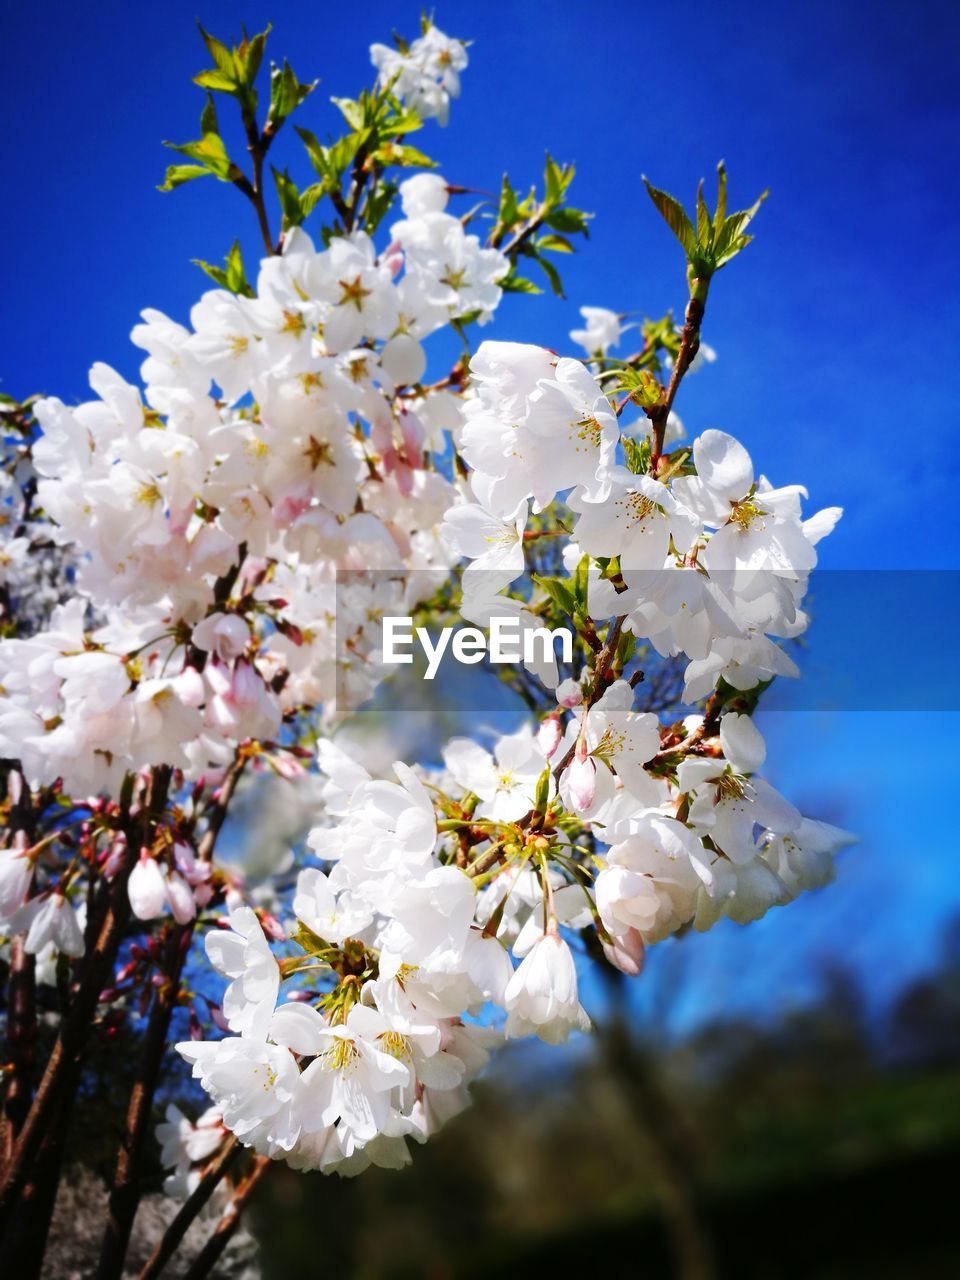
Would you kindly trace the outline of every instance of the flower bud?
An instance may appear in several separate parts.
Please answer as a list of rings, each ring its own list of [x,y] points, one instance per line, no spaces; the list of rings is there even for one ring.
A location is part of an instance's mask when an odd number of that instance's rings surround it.
[[[187,924],[195,918],[196,912],[196,905],[193,892],[189,884],[179,872],[173,872],[167,876],[166,889],[166,895],[173,915],[178,924],[183,925]]]
[[[643,938],[636,929],[631,928],[623,936],[607,940],[601,939],[601,944],[605,957],[611,965],[627,976],[634,977],[639,975],[643,968],[645,949]]]
[[[539,728],[537,736],[538,745],[548,760],[553,756],[562,738],[562,729],[558,717],[553,715],[543,721]]]
[[[556,691],[556,697],[559,705],[568,709],[574,708],[582,704],[583,698],[583,691],[578,681],[568,678],[559,684]]]
[[[166,886],[164,876],[158,863],[150,857],[147,850],[143,850],[137,864],[131,873],[128,883],[128,892],[131,906],[134,913],[140,920],[152,920],[162,914],[166,897]]]
[[[596,787],[596,765],[590,756],[581,757],[577,754],[567,767],[566,776],[571,802],[578,811],[586,811],[594,802]]]

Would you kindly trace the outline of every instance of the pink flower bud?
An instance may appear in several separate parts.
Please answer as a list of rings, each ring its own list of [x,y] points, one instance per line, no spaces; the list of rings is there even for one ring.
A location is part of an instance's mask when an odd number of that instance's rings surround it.
[[[404,260],[404,256],[402,247],[398,241],[392,241],[381,256],[380,260],[381,264],[386,266],[390,272],[391,276],[395,277],[399,273],[403,266]]]
[[[214,887],[207,881],[198,883],[194,889],[194,898],[198,908],[201,909],[208,905],[214,895]]]
[[[176,871],[167,876],[166,890],[167,898],[173,915],[178,924],[183,925],[187,924],[195,918],[196,912],[196,905],[192,889],[185,879]]]
[[[126,838],[120,834],[111,844],[103,865],[103,873],[109,879],[116,875],[123,863],[127,849]]]
[[[550,716],[541,723],[537,736],[538,744],[548,760],[553,756],[562,738],[562,729],[557,716]]]
[[[285,940],[287,935],[280,922],[276,917],[265,911],[259,912],[259,919],[265,935],[269,940],[276,941],[281,941]]]
[[[205,698],[205,691],[202,677],[200,673],[195,667],[187,666],[172,682],[176,695],[184,706],[194,708],[200,707],[203,703]]]
[[[618,938],[614,938],[609,941],[601,940],[601,945],[605,956],[609,963],[626,975],[633,977],[638,976],[642,970],[644,961],[645,947],[642,937],[636,929],[631,928],[627,933]]]
[[[559,705],[568,709],[572,709],[582,704],[583,698],[583,692],[579,682],[569,677],[559,684],[556,691],[556,697]]]
[[[306,770],[299,762],[288,757],[274,757],[271,761],[273,769],[278,776],[287,781],[295,781],[306,776]]]
[[[148,851],[144,849],[137,864],[132,871],[128,884],[128,895],[133,912],[138,919],[146,921],[160,916],[163,911],[166,895],[166,886],[164,874],[157,862],[150,857]]]
[[[259,698],[262,680],[251,662],[245,658],[236,662],[231,676],[229,699],[235,706],[246,708],[255,707]]]
[[[580,756],[579,751],[566,769],[566,779],[572,804],[578,811],[585,811],[593,804],[596,790],[596,765],[589,755]]]

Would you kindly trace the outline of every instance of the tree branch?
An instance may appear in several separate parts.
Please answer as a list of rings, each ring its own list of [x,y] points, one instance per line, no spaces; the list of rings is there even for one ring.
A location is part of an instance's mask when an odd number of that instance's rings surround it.
[[[185,1280],[201,1280],[208,1275],[217,1262],[239,1226],[242,1215],[259,1183],[273,1163],[269,1157],[259,1156],[252,1170],[237,1188],[230,1207],[220,1220],[211,1236],[186,1273]]]
[[[193,1222],[204,1207],[240,1150],[239,1140],[231,1134],[206,1168],[197,1185],[172,1220],[141,1271],[138,1280],[155,1280],[175,1251]]]
[[[171,769],[165,766],[153,772],[144,801],[140,829],[129,828],[126,855],[109,888],[108,905],[93,948],[86,957],[82,978],[71,1008],[63,1019],[42,1079],[0,1183],[0,1232],[5,1231],[57,1106],[63,1099],[63,1106],[69,1111],[80,1070],[82,1054],[89,1036],[97,1005],[124,934],[131,910],[127,888],[128,880],[142,847],[150,844],[159,817],[164,810],[171,777]]]

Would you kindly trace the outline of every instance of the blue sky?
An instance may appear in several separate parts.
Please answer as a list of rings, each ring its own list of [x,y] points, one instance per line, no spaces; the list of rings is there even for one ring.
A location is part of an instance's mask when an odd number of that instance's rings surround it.
[[[742,438],[773,482],[806,482],[816,505],[843,504],[848,514],[823,550],[823,563],[834,568],[957,568],[957,551],[949,531],[957,484],[957,337],[960,306],[957,49],[960,45],[960,8],[947,2],[690,3],[676,4],[448,3],[435,9],[440,27],[476,42],[450,126],[419,135],[450,180],[495,190],[505,168],[518,186],[541,172],[544,149],[578,166],[573,200],[596,213],[589,242],[562,266],[569,300],[511,298],[488,333],[567,349],[578,305],[589,303],[656,315],[683,304],[680,252],[642,191],[641,173],[686,200],[723,157],[738,206],[770,187],[753,246],[714,282],[704,334],[721,358],[684,387],[678,407],[692,431],[716,425]],[[370,76],[368,44],[416,29],[420,6],[404,1],[343,6],[301,0],[150,5],[35,1],[7,7],[2,83],[6,188],[0,208],[4,265],[3,389],[20,396],[39,390],[73,400],[83,397],[89,364],[102,358],[134,377],[140,358],[126,337],[141,308],[151,305],[184,320],[204,281],[189,259],[219,260],[238,233],[252,258],[258,245],[250,211],[232,189],[208,179],[165,197],[155,190],[169,157],[159,142],[194,138],[202,97],[189,78],[207,63],[193,19],[222,35],[273,21],[272,53],[289,56],[300,77],[323,79],[302,120],[322,136],[339,122],[325,95],[354,93]],[[810,800],[808,808],[866,833],[841,894],[852,908],[858,892],[891,895],[868,922],[867,971],[887,939],[897,939],[895,971],[921,965],[947,912],[960,908],[951,865],[957,840],[910,802],[917,789],[956,787],[956,765],[935,752],[920,766],[914,744],[956,732],[957,717],[846,715],[826,722],[794,713],[773,729],[781,778]],[[889,621],[919,626],[955,613],[956,591],[941,577]],[[309,174],[291,132],[276,152],[305,182]],[[930,679],[937,646],[927,646],[912,673]],[[797,926],[771,922],[775,947]],[[802,954],[785,941],[795,977],[802,975]],[[798,921],[811,904],[776,916]]]
[[[465,4],[447,2],[435,11],[440,26],[476,41],[451,126],[421,134],[451,179],[494,189],[504,168],[519,182],[539,173],[544,149],[579,165],[574,193],[596,216],[590,243],[564,270],[569,301],[513,299],[496,324],[497,334],[561,346],[582,302],[657,313],[682,305],[679,255],[642,191],[640,173],[686,198],[722,157],[728,163],[734,200],[772,188],[749,252],[717,279],[704,333],[722,357],[709,373],[685,388],[679,408],[691,425],[724,427],[746,440],[776,481],[806,480],[816,501],[845,505],[848,515],[827,551],[827,564],[846,567],[954,566],[957,552],[941,532],[943,506],[951,501],[958,466],[946,447],[957,418],[956,337],[960,304],[960,245],[955,229],[960,187],[954,156],[960,121],[955,75],[960,9],[940,2],[703,3],[655,5],[549,3]],[[159,141],[194,137],[202,95],[188,81],[206,62],[193,18],[222,33],[273,22],[272,52],[323,83],[306,117],[321,135],[338,120],[320,94],[351,94],[369,75],[367,45],[396,29],[414,33],[420,7],[405,0],[342,6],[295,0],[147,5],[36,0],[7,8],[3,85],[7,190],[2,207],[7,322],[0,375],[6,390],[80,397],[91,361],[102,358],[133,374],[138,360],[125,338],[140,309],[150,304],[184,319],[201,283],[190,258],[218,259],[238,232],[254,252],[252,215],[234,191],[210,179],[165,197],[154,190],[168,159]],[[300,162],[292,133],[279,154]]]

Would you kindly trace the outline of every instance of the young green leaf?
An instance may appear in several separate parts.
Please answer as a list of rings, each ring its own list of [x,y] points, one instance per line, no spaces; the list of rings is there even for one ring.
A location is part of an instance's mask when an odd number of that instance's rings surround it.
[[[652,201],[683,248],[688,258],[692,260],[697,255],[697,238],[689,218],[682,205],[676,199],[665,192],[656,188],[643,176],[643,182]]]
[[[385,167],[393,166],[402,167],[437,168],[436,163],[421,151],[409,145],[402,145],[392,142],[386,142],[373,153],[373,160]]]
[[[501,289],[505,292],[512,292],[531,295],[539,295],[544,291],[532,281],[527,278],[512,273],[499,282]]]
[[[309,95],[319,82],[300,83],[288,62],[285,59],[282,69],[273,64],[271,68],[271,101],[266,123],[275,131],[286,119]]]
[[[196,165],[172,165],[167,168],[164,183],[156,188],[161,192],[169,192],[192,180],[210,175],[211,171],[207,167]]]
[[[189,160],[195,160],[202,173],[210,173],[221,182],[231,182],[239,176],[239,169],[232,163],[219,133],[206,133],[197,142],[165,142],[164,146],[173,151],[178,151]],[[200,177],[199,173],[191,173],[192,165],[172,165],[172,169],[178,170],[178,175],[174,179],[173,186],[178,186],[192,178]],[[172,191],[170,184],[170,169],[161,191]]]
[[[211,134],[219,134],[219,129],[217,115],[212,94],[208,93],[206,102],[201,117],[200,123],[202,135]]]
[[[272,172],[283,216],[283,229],[301,224],[306,214],[302,204],[299,191],[286,170],[282,172],[273,167]]]
[[[204,272],[223,288],[233,293],[251,297],[255,296],[252,288],[246,278],[240,245],[237,239],[226,256],[225,265],[221,268],[201,260],[194,260],[195,265],[199,266]]]
[[[504,174],[502,181],[498,216],[498,220],[502,227],[509,229],[513,227],[519,219],[517,197],[510,183],[508,175]]]

